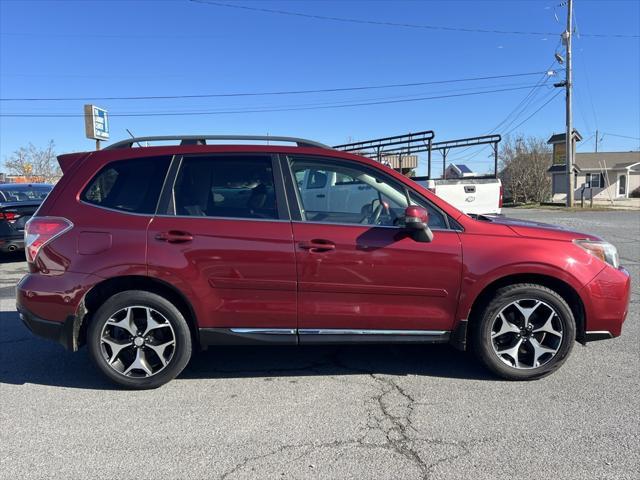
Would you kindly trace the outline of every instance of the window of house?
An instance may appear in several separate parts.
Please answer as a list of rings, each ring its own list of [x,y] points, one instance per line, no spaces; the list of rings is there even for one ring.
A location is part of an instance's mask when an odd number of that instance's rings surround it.
[[[585,181],[589,184],[591,188],[600,188],[604,187],[604,182],[603,175],[599,173],[587,173],[586,176]]]

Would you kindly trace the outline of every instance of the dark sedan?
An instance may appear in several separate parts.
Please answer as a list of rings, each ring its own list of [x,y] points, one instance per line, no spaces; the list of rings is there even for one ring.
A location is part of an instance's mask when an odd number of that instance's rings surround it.
[[[46,184],[0,184],[0,252],[12,252],[24,248],[24,227],[29,218],[33,215],[43,201],[52,189],[52,185]]]

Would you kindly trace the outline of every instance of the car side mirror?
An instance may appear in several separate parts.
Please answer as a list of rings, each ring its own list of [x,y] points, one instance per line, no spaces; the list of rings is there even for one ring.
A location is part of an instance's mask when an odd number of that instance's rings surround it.
[[[419,206],[411,205],[405,209],[404,222],[404,227],[410,234],[413,239],[419,242],[431,242],[433,238],[433,234],[428,225],[428,221],[429,217],[428,212],[425,208]]]

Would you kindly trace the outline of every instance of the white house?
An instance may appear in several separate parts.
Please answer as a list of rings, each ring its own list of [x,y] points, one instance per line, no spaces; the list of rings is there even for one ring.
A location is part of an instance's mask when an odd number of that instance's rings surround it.
[[[630,152],[610,152],[576,153],[574,166],[575,198],[580,199],[584,190],[584,198],[588,199],[592,197],[597,200],[605,200],[627,198],[632,191],[640,187],[640,151]],[[552,178],[552,195],[554,201],[564,201],[566,197],[566,166],[561,164],[551,166],[548,170]]]

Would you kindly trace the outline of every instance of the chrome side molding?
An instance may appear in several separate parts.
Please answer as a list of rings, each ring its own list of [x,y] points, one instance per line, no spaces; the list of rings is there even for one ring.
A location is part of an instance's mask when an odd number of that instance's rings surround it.
[[[234,333],[243,334],[254,334],[277,335],[296,335],[296,329],[280,328],[230,328],[229,330]]]
[[[607,331],[586,331],[585,334],[585,341],[587,342],[614,338],[613,334],[611,332]]]
[[[298,329],[298,334],[303,335],[404,335],[411,336],[415,335],[420,336],[440,336],[450,332],[443,330],[390,330],[368,329]]]

